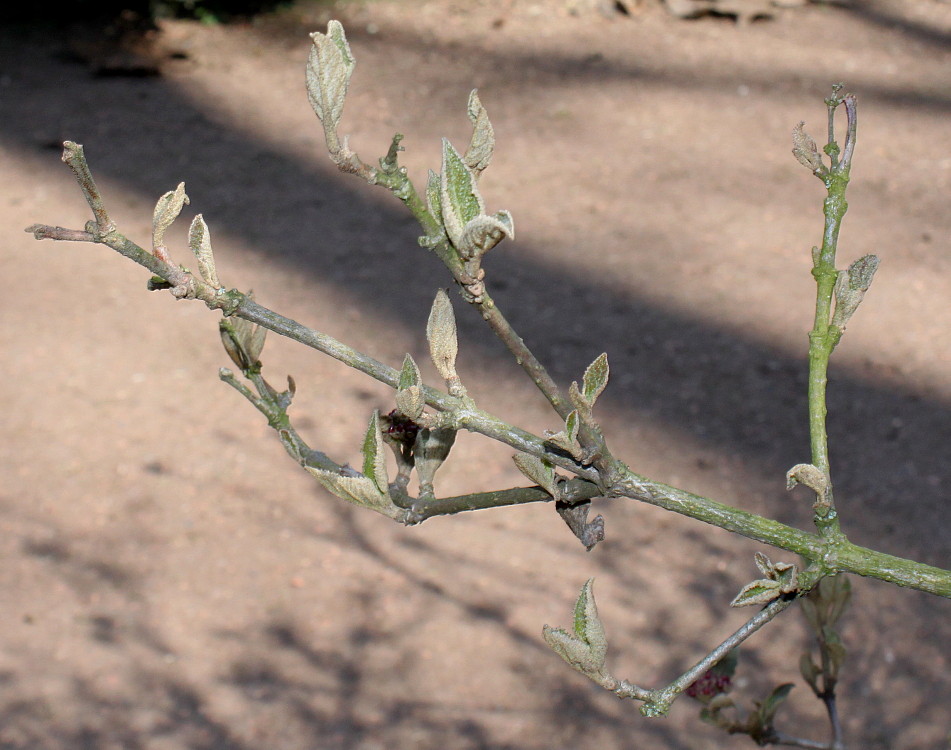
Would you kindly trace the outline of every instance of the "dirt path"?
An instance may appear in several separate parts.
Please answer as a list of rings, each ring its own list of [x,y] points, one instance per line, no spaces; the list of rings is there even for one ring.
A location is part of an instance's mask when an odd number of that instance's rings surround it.
[[[540,640],[542,623],[566,623],[576,591],[593,574],[618,674],[650,684],[671,676],[743,620],[725,604],[752,575],[754,545],[649,508],[603,502],[609,540],[587,555],[548,506],[479,513],[404,529],[336,503],[291,463],[257,414],[216,379],[226,360],[207,310],[144,291],[145,274],[102,248],[33,242],[21,229],[36,220],[79,228],[89,217],[57,150],[63,138],[82,142],[121,229],[145,243],[154,200],[182,180],[211,227],[224,282],[397,366],[406,351],[425,362],[424,325],[433,293],[448,277],[416,246],[416,229],[389,196],[339,176],[328,163],[302,85],[310,32],[332,14],[344,21],[358,62],[343,127],[366,160],[383,153],[393,131],[407,134],[405,162],[419,181],[438,160],[440,136],[467,140],[466,97],[476,85],[495,125],[499,146],[482,185],[490,210],[510,209],[517,223],[518,242],[495,249],[486,264],[496,299],[560,381],[569,381],[605,349],[613,371],[602,414],[616,452],[639,472],[794,524],[809,525],[806,493],[784,493],[784,471],[806,457],[804,354],[810,315],[809,247],[819,241],[821,186],[790,157],[790,130],[800,119],[820,138],[829,83],[842,80],[861,98],[860,140],[842,250],[848,260],[871,251],[883,257],[877,281],[835,356],[830,407],[834,470],[846,530],[856,542],[950,566],[951,296],[951,130],[951,7],[933,0],[808,7],[739,29],[724,19],[677,23],[649,3],[629,17],[568,12],[566,2],[381,2],[301,7],[246,26],[167,25],[161,44],[184,54],[163,62],[161,78],[93,77],[58,36],[0,30],[0,246],[5,274],[0,345],[5,353],[0,480],[0,748],[273,750],[667,748],[747,747],[698,723],[693,705],[678,704],[668,720],[651,722],[562,667]],[[842,696],[851,748],[917,750],[942,746],[949,731],[951,620],[946,602],[858,580]],[[273,381],[296,377],[298,423],[315,446],[353,462],[369,412],[392,407],[389,392],[316,355],[270,340],[263,360]],[[457,307],[463,338],[459,371],[481,405],[535,431],[554,428],[554,420],[477,319]],[[739,692],[748,700],[796,674],[806,634],[795,613],[750,644]],[[463,437],[438,489],[445,494],[520,484],[506,449]],[[801,684],[791,698],[785,726],[821,737],[821,714]]]

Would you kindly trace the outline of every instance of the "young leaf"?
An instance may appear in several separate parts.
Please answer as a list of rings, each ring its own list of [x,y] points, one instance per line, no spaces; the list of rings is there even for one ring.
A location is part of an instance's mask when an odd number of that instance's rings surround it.
[[[512,456],[517,467],[524,475],[544,489],[548,494],[557,499],[557,490],[554,466],[548,462],[526,453],[519,453]]]
[[[583,394],[587,402],[593,407],[598,397],[603,391],[607,384],[609,375],[609,367],[606,353],[603,353],[591,363],[586,370],[583,377]]]
[[[551,444],[563,450],[577,460],[580,460],[584,452],[577,440],[578,431],[580,426],[580,421],[577,410],[573,410],[566,418],[564,429],[556,433],[549,431],[545,431],[546,441]]]
[[[773,574],[773,565],[769,558],[764,554],[757,551],[754,555],[755,562],[758,568],[763,575],[771,578]]]
[[[591,656],[598,671],[602,671],[604,666],[607,648],[606,634],[598,613],[593,593],[593,577],[584,584],[577,600],[574,613],[574,630],[576,635],[590,647]]]
[[[404,389],[396,391],[395,400],[398,412],[411,420],[416,420],[422,413],[425,406],[425,402],[422,390],[419,385],[412,385]]]
[[[427,324],[426,334],[430,349],[432,360],[438,372],[447,381],[458,379],[455,368],[455,362],[458,350],[456,326],[451,302],[445,291],[440,289],[436,295]]]
[[[398,389],[402,390],[411,386],[419,386],[421,383],[421,375],[418,366],[410,355],[406,353],[401,369],[398,384]]]
[[[804,122],[800,122],[794,129],[793,134],[793,147],[792,152],[800,163],[811,170],[815,175],[825,170],[815,140],[804,131]]]
[[[428,208],[430,213],[437,221],[442,222],[441,185],[441,180],[440,175],[429,169],[426,192]]]
[[[484,203],[479,192],[474,175],[453,146],[447,139],[443,139],[443,150],[441,180],[441,202],[443,222],[453,246],[460,244],[465,226],[477,216],[484,213]]]
[[[505,237],[514,238],[514,222],[509,212],[504,210],[491,217],[482,213],[470,220],[465,226],[456,247],[461,257],[465,259],[480,257],[493,248]]]
[[[562,629],[544,625],[543,630],[543,637],[549,647],[553,650],[567,663],[573,668],[585,675],[590,675],[598,672],[599,667],[592,655],[590,646]]]
[[[166,231],[177,218],[185,205],[190,202],[185,192],[185,185],[182,181],[174,191],[170,191],[161,196],[157,202],[153,214],[153,247],[164,246],[164,235]]]
[[[730,604],[731,607],[738,607],[762,604],[766,604],[775,599],[781,595],[780,585],[777,581],[769,579],[758,579],[744,586],[738,594]]]
[[[382,493],[375,482],[365,475],[347,476],[334,472],[310,466],[304,466],[306,470],[315,476],[322,485],[333,494],[351,503],[377,512],[394,519],[400,518],[401,511],[392,501],[387,493]]]
[[[209,228],[203,219],[202,214],[197,214],[193,220],[189,230],[189,245],[196,258],[201,278],[219,290],[222,286],[218,278],[211,244]]]
[[[355,66],[355,62],[345,35],[343,27],[338,20],[330,20],[326,35],[316,32],[311,35],[313,43],[306,70],[306,84],[309,101],[316,114],[326,127],[335,129],[341,116],[351,74]]]
[[[794,686],[794,683],[786,683],[776,687],[759,708],[760,717],[764,726],[768,727],[772,726],[776,712],[782,703],[783,703]]]
[[[379,410],[374,410],[370,420],[363,444],[363,473],[372,479],[379,491],[385,495],[388,491],[388,481],[385,456],[385,445],[381,431]]]
[[[487,167],[491,160],[495,143],[494,130],[489,120],[488,115],[478,96],[477,90],[473,89],[470,95],[468,105],[468,115],[473,127],[472,137],[464,158],[465,162],[477,176]]]

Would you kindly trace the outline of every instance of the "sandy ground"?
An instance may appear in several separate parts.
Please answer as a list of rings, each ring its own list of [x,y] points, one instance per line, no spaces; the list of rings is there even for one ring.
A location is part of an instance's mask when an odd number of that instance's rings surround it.
[[[482,181],[488,207],[513,211],[518,241],[494,250],[486,265],[497,302],[561,382],[569,382],[602,350],[611,357],[612,379],[600,412],[616,454],[649,476],[809,528],[809,497],[784,491],[784,471],[807,457],[804,355],[813,302],[808,249],[820,239],[822,186],[790,156],[790,131],[800,119],[820,138],[829,84],[841,80],[860,97],[860,135],[842,251],[845,262],[871,251],[883,257],[879,276],[834,358],[830,404],[834,473],[845,530],[855,541],[942,566],[950,566],[951,400],[951,213],[951,6],[931,0],[810,6],[741,28],[722,18],[679,23],[648,3],[629,17],[570,12],[555,0],[381,2],[302,7],[237,27],[167,24],[160,44],[183,53],[163,61],[161,77],[95,77],[62,35],[0,30],[0,252],[3,266],[0,473],[0,749],[273,750],[667,748],[679,750],[751,746],[700,724],[686,700],[665,720],[650,721],[566,668],[540,641],[542,623],[566,624],[581,582],[594,575],[616,674],[647,685],[672,677],[745,618],[726,604],[754,574],[753,543],[629,501],[601,502],[609,539],[588,555],[546,504],[436,519],[410,530],[342,504],[294,466],[260,417],[216,376],[227,361],[208,310],[145,291],[146,272],[101,247],[34,242],[22,229],[35,221],[79,228],[90,217],[58,151],[64,138],[82,142],[120,229],[145,244],[155,199],[184,179],[195,211],[210,222],[224,282],[398,367],[405,351],[425,362],[424,326],[433,294],[449,277],[416,243],[417,230],[392,197],[335,172],[302,87],[309,32],[333,15],[345,21],[358,63],[342,127],[366,160],[383,154],[393,131],[407,133],[404,162],[418,181],[438,162],[441,135],[465,145],[467,92],[477,86],[499,137],[495,160]],[[857,580],[840,701],[851,748],[944,748],[951,723],[951,611],[946,600]],[[302,347],[269,340],[264,374],[297,379],[296,422],[314,445],[353,462],[370,410],[393,408],[387,390]],[[532,431],[557,427],[545,404],[472,312],[457,306],[462,338],[460,372],[480,405]],[[824,719],[795,667],[808,633],[792,612],[748,644],[737,694],[746,704],[779,682],[799,682],[778,724],[820,738]],[[442,494],[519,485],[507,448],[462,437],[437,486]]]

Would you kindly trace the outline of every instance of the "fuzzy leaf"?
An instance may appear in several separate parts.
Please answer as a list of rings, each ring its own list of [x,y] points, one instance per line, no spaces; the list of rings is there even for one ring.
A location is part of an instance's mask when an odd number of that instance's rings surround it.
[[[571,635],[561,628],[555,628],[545,625],[543,629],[543,637],[547,644],[566,662],[573,668],[586,675],[597,673],[599,669],[598,665],[592,654],[590,646],[577,638]]]
[[[386,493],[381,493],[375,482],[366,475],[346,476],[333,471],[325,470],[310,466],[305,466],[308,472],[314,475],[323,486],[333,494],[351,503],[377,512],[394,519],[399,518],[401,512]]]
[[[849,267],[848,272],[849,285],[853,290],[867,291],[870,287],[874,275],[877,270],[881,260],[875,255],[868,254],[853,262]]]
[[[472,219],[465,225],[461,237],[456,245],[460,255],[464,259],[480,257],[493,248],[505,237],[514,238],[514,223],[510,213],[506,211],[500,211],[494,217],[481,214]]]
[[[458,379],[455,368],[455,362],[458,351],[457,331],[451,302],[445,291],[441,289],[437,292],[428,320],[426,333],[432,359],[437,370],[446,381]]]
[[[565,425],[565,433],[569,440],[574,441],[577,439],[580,423],[577,410],[573,410],[566,418]]]
[[[814,491],[820,502],[828,502],[828,497],[831,490],[831,485],[828,478],[822,471],[812,464],[797,464],[786,473],[787,481],[786,488],[791,491],[796,485],[801,483]]]
[[[309,57],[306,72],[306,82],[309,101],[319,119],[328,127],[335,129],[341,116],[351,74],[355,66],[355,62],[345,35],[343,27],[338,20],[330,20],[326,34],[316,32],[311,35],[313,45]]]
[[[473,127],[472,137],[464,158],[465,162],[476,175],[480,174],[490,163],[493,153],[495,141],[494,130],[489,120],[488,115],[478,96],[477,90],[473,89],[470,95],[468,105],[468,115]]]
[[[569,386],[568,392],[569,400],[575,408],[576,413],[582,418],[582,413],[588,417],[591,417],[591,405],[585,397],[576,381],[573,381]]]
[[[518,453],[513,456],[513,460],[521,473],[540,486],[553,498],[557,498],[556,476],[554,466],[549,462],[526,453]]]
[[[773,574],[773,565],[769,558],[764,554],[757,551],[754,555],[755,562],[758,568],[763,575],[771,578]]]
[[[201,214],[197,214],[194,218],[189,230],[189,245],[196,258],[201,278],[219,290],[222,286],[218,278],[210,238],[210,231]]]
[[[419,368],[410,354],[406,354],[401,369],[398,384],[398,389],[404,389],[414,385],[421,385],[421,376]]]
[[[583,394],[587,402],[593,407],[598,397],[603,391],[607,384],[609,376],[609,367],[606,353],[603,353],[591,363],[586,370],[583,377]]]
[[[381,493],[388,494],[388,480],[385,456],[385,445],[382,435],[379,411],[374,409],[364,439],[362,451],[363,455],[363,473],[372,479]]]
[[[153,246],[160,246],[164,244],[164,235],[166,231],[178,217],[184,206],[190,202],[185,192],[185,185],[182,181],[174,191],[170,191],[161,196],[157,202],[153,214]]]
[[[425,406],[425,400],[421,387],[417,385],[412,385],[408,387],[397,391],[395,396],[395,400],[398,411],[405,416],[412,420],[416,420],[422,413]]]
[[[798,569],[796,565],[783,562],[777,562],[773,567],[773,574],[771,577],[780,584],[780,589],[782,593],[790,593],[798,589]]]
[[[453,146],[447,139],[443,139],[443,150],[441,180],[441,202],[443,223],[453,245],[458,246],[462,238],[464,229],[469,222],[477,216],[484,213],[484,203],[479,192],[474,175]]]
[[[430,213],[437,221],[442,222],[441,185],[441,180],[440,175],[429,169],[426,192],[428,207]]]
[[[792,152],[800,163],[815,173],[821,172],[824,168],[816,143],[813,138],[804,131],[804,122],[798,123],[793,132],[793,147]]]
[[[573,410],[566,418],[564,430],[554,433],[550,431],[545,431],[546,441],[555,446],[563,450],[578,461],[583,455],[583,450],[577,440],[577,437],[580,425],[580,421],[577,410]]]
[[[604,666],[607,648],[607,642],[603,624],[600,619],[593,594],[593,577],[584,584],[575,606],[574,619],[574,630],[577,636],[590,647],[590,652],[598,671],[602,671]]]
[[[777,581],[769,579],[758,579],[744,586],[738,594],[730,604],[731,607],[736,607],[749,606],[768,603],[781,595],[780,585]]]

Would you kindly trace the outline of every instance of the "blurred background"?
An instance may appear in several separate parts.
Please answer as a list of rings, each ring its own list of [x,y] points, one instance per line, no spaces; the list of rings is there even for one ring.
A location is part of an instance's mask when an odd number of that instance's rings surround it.
[[[768,8],[768,18],[711,14],[683,21],[653,0],[609,4],[559,0],[395,0],[240,4],[199,0],[193,3],[76,3],[9,7],[0,35],[0,253],[3,261],[0,473],[0,748],[197,750],[674,748],[686,750],[750,746],[698,722],[696,704],[680,701],[665,721],[650,721],[565,667],[540,639],[542,624],[567,625],[580,584],[594,575],[615,675],[654,686],[681,672],[748,617],[726,605],[756,573],[753,551],[786,557],[715,529],[625,500],[600,501],[608,539],[588,554],[547,504],[479,512],[405,528],[337,501],[294,465],[257,412],[216,378],[226,360],[211,312],[144,289],[148,274],[104,247],[35,241],[22,228],[37,222],[79,228],[91,217],[60,156],[63,139],[81,142],[120,232],[147,245],[154,201],[184,179],[191,203],[172,232],[172,254],[186,263],[185,228],[199,211],[210,225],[223,284],[256,291],[257,300],[397,367],[409,351],[435,384],[423,333],[433,295],[450,277],[416,242],[419,231],[394,197],[335,171],[302,84],[311,32],[343,20],[357,63],[341,127],[365,162],[383,156],[394,132],[405,133],[403,162],[419,186],[439,163],[440,137],[468,143],[467,96],[477,86],[497,132],[496,157],[481,182],[489,211],[511,210],[518,234],[486,257],[487,283],[502,310],[560,383],[567,384],[604,350],[613,374],[598,409],[615,453],[641,474],[809,529],[811,510],[806,491],[785,492],[785,470],[808,457],[805,355],[814,299],[809,248],[821,240],[823,187],[791,156],[791,130],[799,120],[822,143],[830,84],[842,82],[858,96],[861,121],[839,266],[872,251],[883,259],[874,284],[833,357],[829,403],[833,474],[844,529],[855,542],[943,567],[951,566],[947,487],[951,478],[951,264],[947,191],[951,182],[951,5],[934,0],[874,0]],[[848,652],[840,704],[850,747],[920,749],[946,746],[951,695],[948,602],[875,582],[855,581],[854,605],[844,624]],[[296,378],[295,422],[314,447],[354,464],[370,412],[394,408],[390,391],[318,354],[270,337],[262,358],[271,383]],[[532,432],[558,428],[557,420],[479,318],[457,300],[461,376],[480,406]],[[810,640],[800,614],[792,610],[744,646],[735,696],[747,706],[781,682],[798,683],[776,724],[816,739],[825,737],[824,713],[798,675],[798,657]],[[525,484],[505,447],[462,435],[436,484],[442,495]]]

